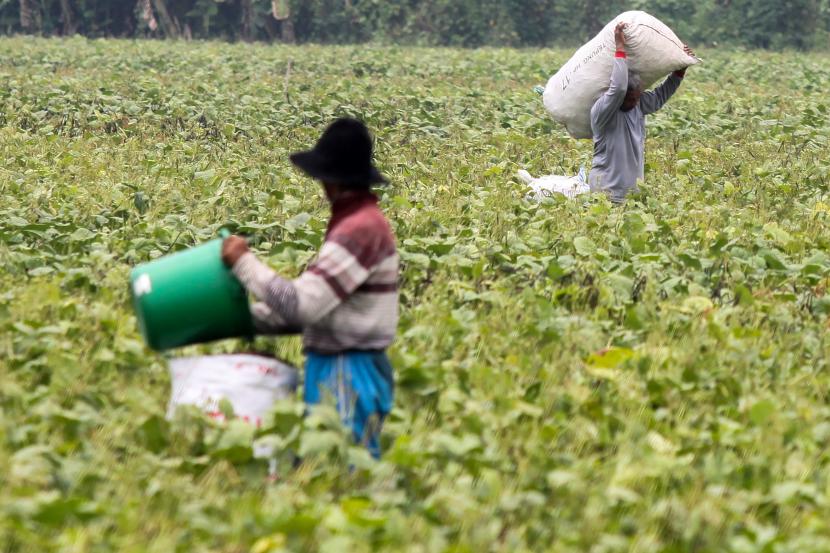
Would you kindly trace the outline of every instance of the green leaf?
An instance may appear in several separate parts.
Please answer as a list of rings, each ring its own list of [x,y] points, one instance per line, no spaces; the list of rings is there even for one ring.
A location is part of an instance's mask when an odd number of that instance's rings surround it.
[[[299,453],[301,457],[309,456],[324,455],[338,451],[344,447],[345,443],[343,436],[331,430],[306,430],[303,434],[301,439]]]
[[[593,241],[588,238],[584,236],[579,236],[573,239],[574,246],[577,253],[582,256],[587,257],[593,256],[596,252],[597,248]]]
[[[41,266],[43,267],[38,267],[29,271],[28,270],[28,274],[33,277],[43,276],[54,273],[55,269],[50,266]]]
[[[211,456],[215,458],[227,459],[229,461],[236,463],[241,463],[251,460],[253,453],[252,446],[255,433],[255,428],[250,424],[238,419],[233,419],[226,423],[226,427],[220,430],[218,436],[211,448]]]
[[[765,424],[776,411],[776,404],[770,400],[762,400],[753,404],[749,411],[749,418],[755,425],[760,426]]]
[[[714,305],[709,298],[698,296],[692,296],[687,298],[683,301],[682,308],[685,312],[696,315],[705,314],[714,308]]]
[[[145,419],[138,430],[138,434],[139,438],[149,450],[157,453],[162,451],[168,445],[168,436],[169,426],[167,421],[157,415],[151,415]]]
[[[80,227],[73,232],[69,237],[70,240],[74,242],[80,242],[87,241],[95,237],[95,233],[94,233],[88,229]]]
[[[215,177],[216,173],[215,169],[208,169],[203,171],[196,171],[194,174],[194,179],[198,181],[209,181]]]
[[[626,361],[634,357],[635,352],[628,348],[613,347],[593,354],[586,359],[586,364],[593,367],[602,368],[616,368]]]

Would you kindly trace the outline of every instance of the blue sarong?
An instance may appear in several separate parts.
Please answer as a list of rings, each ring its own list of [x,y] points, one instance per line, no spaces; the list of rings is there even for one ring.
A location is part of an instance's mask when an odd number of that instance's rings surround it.
[[[350,351],[339,354],[325,355],[311,352],[307,353],[305,372],[304,401],[308,405],[323,403],[328,395],[336,401],[336,407],[343,423],[352,430],[353,437],[356,443],[365,445],[374,458],[378,458],[380,454],[379,435],[383,421],[392,409],[394,390],[394,382],[392,368],[385,352]]]

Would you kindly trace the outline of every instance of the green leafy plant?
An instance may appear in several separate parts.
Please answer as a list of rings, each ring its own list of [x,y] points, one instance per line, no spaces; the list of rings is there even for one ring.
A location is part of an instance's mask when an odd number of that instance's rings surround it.
[[[549,120],[532,89],[572,53],[564,50],[468,50],[363,46],[270,47],[266,45],[17,38],[0,40],[0,354],[0,538],[3,551],[637,551],[824,552],[828,544],[830,409],[827,405],[830,305],[830,219],[826,60],[820,55],[705,50],[672,103],[649,120],[643,193],[617,208],[598,196],[529,202],[514,172],[573,174],[591,159],[591,143],[575,141]],[[295,275],[319,249],[329,211],[318,185],[290,168],[288,153],[310,146],[327,123],[339,114],[362,117],[377,136],[377,162],[394,184],[380,194],[397,236],[402,261],[400,335],[390,351],[397,378],[395,409],[384,424],[380,462],[352,444],[330,408],[306,416],[300,399],[278,404],[260,428],[214,421],[193,407],[166,418],[169,384],[167,357],[143,348],[125,286],[131,266],[214,238],[222,226],[249,235],[253,248],[283,275]],[[171,353],[179,355],[261,349],[301,363],[298,338],[260,339],[252,345],[230,340]],[[272,448],[272,462],[253,457],[260,447]]]

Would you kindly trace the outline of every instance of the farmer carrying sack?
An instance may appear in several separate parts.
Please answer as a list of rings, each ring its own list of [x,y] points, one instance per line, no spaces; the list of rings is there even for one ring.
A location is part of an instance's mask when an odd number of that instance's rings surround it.
[[[543,95],[544,105],[555,120],[565,125],[569,134],[575,138],[591,138],[590,111],[596,100],[609,88],[610,78],[616,47],[614,33],[616,25],[621,22],[628,23],[625,31],[628,68],[640,74],[644,87],[649,87],[657,81],[672,72],[699,63],[698,59],[685,54],[683,42],[661,21],[642,11],[629,11],[620,15],[611,22],[595,37],[576,52],[573,57],[549,79]]]

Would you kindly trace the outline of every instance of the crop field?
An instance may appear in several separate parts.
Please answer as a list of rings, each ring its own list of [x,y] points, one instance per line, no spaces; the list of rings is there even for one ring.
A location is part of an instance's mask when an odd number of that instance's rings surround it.
[[[830,77],[827,55],[704,50],[674,100],[649,120],[644,191],[619,208],[596,196],[529,201],[514,172],[574,174],[591,160],[591,142],[571,140],[546,114],[532,86],[543,83],[571,53],[563,50],[442,50],[370,46],[308,47],[13,38],[0,44],[0,552],[218,552],[349,551],[480,552],[484,551],[818,553],[830,551],[830,254],[830,125],[826,108]],[[362,117],[377,136],[377,163],[394,184],[381,192],[403,259],[399,337],[389,352],[397,375],[396,406],[383,431],[384,456],[378,463],[350,444],[332,409],[304,416],[300,400],[279,404],[259,430],[236,421],[223,426],[193,409],[167,420],[168,357],[202,352],[265,351],[302,363],[299,338],[227,341],[160,354],[144,348],[128,298],[127,273],[135,264],[212,239],[222,226],[249,236],[255,250],[286,276],[296,275],[319,248],[329,211],[318,185],[292,169],[287,153],[311,146],[325,125],[340,114]],[[276,446],[276,476],[250,453],[254,441]]]

